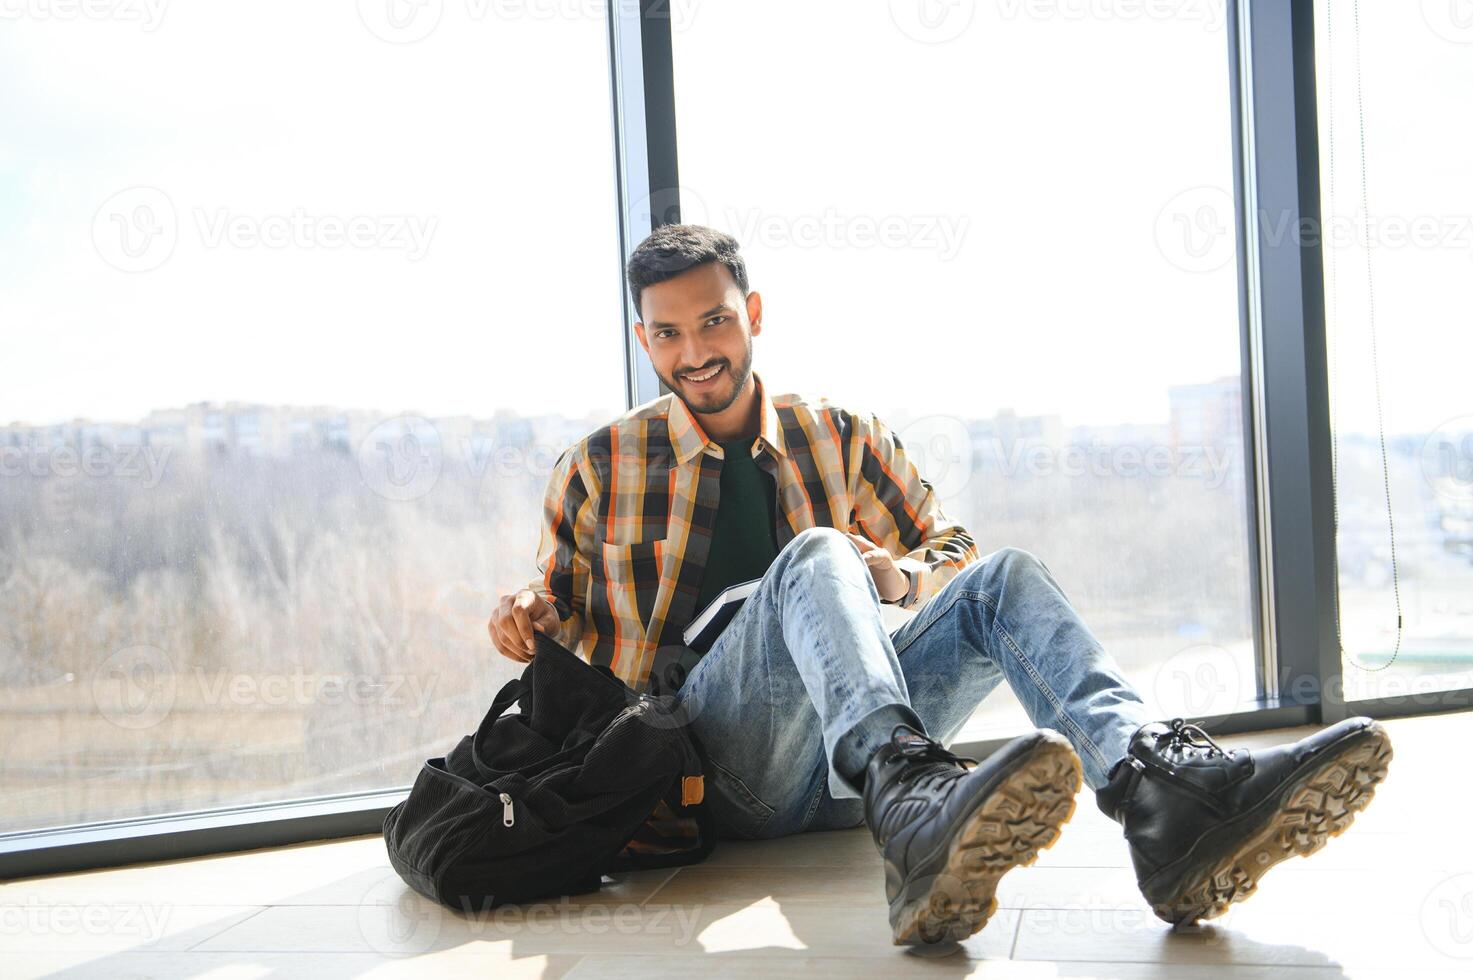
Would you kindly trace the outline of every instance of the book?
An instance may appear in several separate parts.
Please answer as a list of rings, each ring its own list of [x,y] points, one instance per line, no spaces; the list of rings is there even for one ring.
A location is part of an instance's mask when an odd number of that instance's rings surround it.
[[[740,609],[745,600],[756,590],[761,581],[761,577],[729,586],[716,596],[684,630],[683,639],[687,647],[704,653],[708,650]]]

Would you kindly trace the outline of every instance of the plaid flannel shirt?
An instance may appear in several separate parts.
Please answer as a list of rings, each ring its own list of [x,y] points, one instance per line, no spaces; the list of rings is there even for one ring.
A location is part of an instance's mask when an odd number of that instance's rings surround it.
[[[723,452],[673,392],[639,405],[565,449],[555,462],[545,493],[537,566],[541,573],[526,586],[552,605],[561,623],[554,639],[592,664],[604,664],[635,691],[646,691],[656,650],[682,642],[682,632],[693,618],[717,510]],[[759,374],[753,372],[760,402],[760,431],[752,449],[758,465],[777,481],[777,542],[783,547],[803,529],[822,525],[856,532],[890,551],[910,579],[910,590],[897,604],[915,609],[979,556],[975,541],[964,527],[944,514],[932,486],[922,478],[899,437],[873,414],[846,410],[821,397],[815,404],[795,394],[768,396]]]

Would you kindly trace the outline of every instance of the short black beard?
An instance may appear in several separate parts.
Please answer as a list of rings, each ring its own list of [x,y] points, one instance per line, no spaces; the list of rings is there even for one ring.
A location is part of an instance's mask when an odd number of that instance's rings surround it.
[[[698,408],[685,398],[680,387],[670,385],[668,381],[666,383],[686,405],[691,414],[716,414],[729,408],[737,399],[744,389],[751,374],[752,357],[750,344],[745,361],[745,369],[741,377],[737,378],[729,361],[723,363],[726,373],[732,374],[736,381],[731,398],[727,403],[718,406]]]

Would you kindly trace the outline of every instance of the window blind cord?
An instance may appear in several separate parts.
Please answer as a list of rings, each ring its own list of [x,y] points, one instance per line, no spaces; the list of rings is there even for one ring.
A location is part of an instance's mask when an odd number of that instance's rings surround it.
[[[1392,657],[1379,667],[1367,667],[1355,661],[1344,647],[1341,625],[1338,566],[1333,577],[1334,613],[1337,645],[1343,661],[1362,671],[1375,672],[1390,667],[1399,654],[1403,636],[1403,617],[1395,542],[1395,529],[1389,478],[1389,465],[1385,442],[1375,323],[1374,285],[1372,265],[1372,241],[1367,237],[1365,260],[1368,304],[1367,309],[1383,481],[1386,503],[1393,591],[1397,622],[1396,642]],[[1361,213],[1369,220],[1366,165],[1359,0],[1352,1],[1359,145]],[[1335,214],[1335,130],[1333,12],[1334,2],[1326,4],[1326,27],[1330,66],[1327,73],[1329,191],[1331,221]],[[1339,386],[1338,345],[1333,338],[1334,331],[1326,331],[1331,338],[1332,528],[1338,538],[1338,390]],[[1331,321],[1338,330],[1337,259],[1332,245],[1328,250],[1330,254],[1330,303]]]

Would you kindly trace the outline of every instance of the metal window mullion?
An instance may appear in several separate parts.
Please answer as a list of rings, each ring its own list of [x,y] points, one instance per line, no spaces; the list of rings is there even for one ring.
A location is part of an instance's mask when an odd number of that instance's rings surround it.
[[[614,0],[607,5],[609,39],[619,257],[626,405],[628,409],[660,395],[665,390],[632,330],[637,319],[623,266],[633,248],[657,226],[679,221],[679,185],[676,147],[670,5],[664,0]]]
[[[1257,211],[1256,185],[1253,180],[1255,147],[1251,110],[1252,46],[1248,41],[1248,4],[1228,0],[1227,12],[1234,197],[1240,325],[1241,391],[1246,509],[1250,576],[1255,592],[1250,608],[1258,697],[1272,701],[1281,696],[1277,680],[1272,578],[1270,505],[1261,464],[1267,440],[1264,429],[1262,378],[1262,311],[1260,307],[1257,236],[1250,233],[1249,215]]]
[[[1322,256],[1320,236],[1319,160],[1312,1],[1308,0],[1237,0],[1235,7],[1243,80],[1241,212],[1244,226],[1245,300],[1253,392],[1255,483],[1262,560],[1265,690],[1285,701],[1317,701],[1320,722],[1332,722],[1345,716],[1333,593],[1336,570]]]

